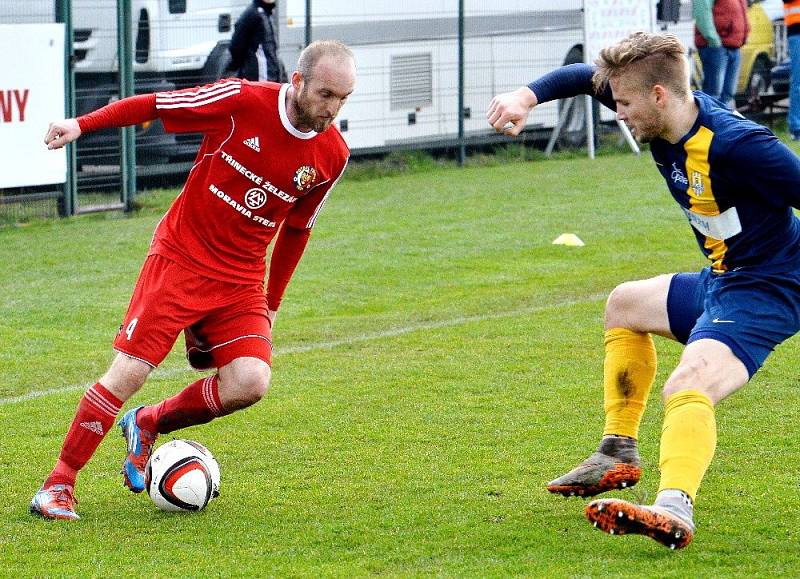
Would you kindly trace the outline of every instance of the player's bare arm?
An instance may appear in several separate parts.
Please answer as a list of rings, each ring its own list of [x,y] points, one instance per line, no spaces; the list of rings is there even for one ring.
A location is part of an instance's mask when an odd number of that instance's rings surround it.
[[[525,86],[513,91],[496,95],[491,101],[487,113],[488,123],[498,132],[502,132],[508,135],[516,136],[525,128],[529,111],[538,104],[537,97],[529,87]]]
[[[48,148],[52,150],[61,148],[67,144],[74,141],[80,136],[82,132],[77,120],[73,118],[52,122],[50,123],[44,141]]]

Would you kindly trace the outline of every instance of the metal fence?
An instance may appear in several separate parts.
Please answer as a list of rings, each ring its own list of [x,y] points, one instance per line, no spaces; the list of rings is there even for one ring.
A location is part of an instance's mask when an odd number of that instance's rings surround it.
[[[484,113],[492,95],[518,87],[560,64],[582,61],[582,0],[499,0],[489,3],[476,0],[357,0],[278,0],[276,11],[280,58],[291,72],[301,49],[311,40],[330,38],[342,40],[354,49],[358,71],[357,89],[340,113],[337,125],[355,156],[415,148],[446,149],[462,156],[466,146],[506,141],[487,126]],[[118,7],[117,0],[4,0],[0,5],[0,24],[66,21],[71,51],[69,81],[74,80],[74,112],[80,116],[124,95],[196,86],[230,75],[228,45],[237,17],[251,0],[126,0]],[[199,145],[200,135],[169,135],[158,121],[131,129],[126,135],[117,129],[84,135],[74,145],[73,187],[38,187],[0,191],[0,224],[33,216],[45,217],[129,206],[135,189],[180,183]],[[527,142],[547,140],[564,104],[549,103],[533,110],[526,134]],[[581,145],[585,140],[583,103],[575,103],[560,138],[563,145]],[[661,23],[691,42],[691,5],[684,1],[679,23]],[[118,34],[127,10],[129,52],[124,51],[125,35]]]

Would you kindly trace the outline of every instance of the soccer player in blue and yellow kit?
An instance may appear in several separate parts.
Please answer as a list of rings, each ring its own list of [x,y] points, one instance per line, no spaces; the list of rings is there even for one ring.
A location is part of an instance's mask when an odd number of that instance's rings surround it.
[[[636,484],[641,476],[637,443],[639,425],[655,375],[656,357],[652,333],[685,343],[681,359],[663,387],[665,410],[660,447],[660,486],[654,505],[644,506],[617,499],[594,500],[585,507],[587,519],[609,534],[641,533],[671,548],[683,548],[694,536],[693,508],[697,491],[714,454],[716,445],[715,405],[747,383],[776,346],[800,330],[800,222],[791,209],[800,207],[800,160],[766,128],[747,120],[701,92],[691,92],[686,49],[675,36],[638,32],[602,51],[594,66],[579,64],[562,67],[515,91],[498,95],[492,100],[486,117],[495,129],[515,136],[524,128],[529,110],[540,103],[589,93],[616,112],[640,142],[647,143],[672,196],[684,212],[709,265],[700,272],[669,274],[618,285],[608,297],[605,315],[604,402],[605,426],[599,449],[576,468],[548,484],[550,492],[586,497]]]

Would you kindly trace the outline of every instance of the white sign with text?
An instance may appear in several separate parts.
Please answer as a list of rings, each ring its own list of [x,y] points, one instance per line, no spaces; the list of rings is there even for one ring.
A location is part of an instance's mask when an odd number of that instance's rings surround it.
[[[592,64],[602,49],[621,40],[633,32],[640,31],[652,32],[655,28],[655,0],[583,0],[584,23],[584,63]],[[591,97],[585,96],[586,126],[589,158],[594,158],[594,124]],[[617,119],[617,123],[633,152],[639,155],[639,148],[627,127]]]
[[[61,183],[66,182],[66,150],[49,151],[43,142],[49,121],[63,118],[65,105],[64,60],[64,24],[14,24],[0,26],[0,168],[0,188],[4,188]]]

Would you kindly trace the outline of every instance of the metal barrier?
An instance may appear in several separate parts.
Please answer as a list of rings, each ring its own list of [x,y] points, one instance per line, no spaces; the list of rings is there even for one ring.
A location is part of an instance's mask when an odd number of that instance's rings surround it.
[[[582,0],[496,0],[490,3],[473,0],[349,0],[277,0],[279,55],[290,72],[301,49],[312,39],[335,38],[348,43],[355,53],[359,77],[356,90],[341,112],[336,124],[355,156],[418,148],[446,149],[463,159],[465,146],[508,141],[489,128],[483,115],[493,94],[514,89],[560,64],[583,61]],[[251,0],[129,0],[118,4],[116,0],[4,0],[0,6],[0,23],[64,21],[67,27],[68,83],[74,78],[74,101],[68,102],[64,115],[87,113],[127,94],[136,94],[196,86],[230,75],[228,46],[237,17]],[[111,130],[84,135],[76,142],[69,183],[63,188],[53,187],[0,190],[0,222],[132,207],[135,189],[177,183],[190,166],[201,136],[169,134],[157,120],[125,131]],[[524,139],[546,143],[564,105],[550,102],[533,110]],[[582,145],[585,141],[584,104],[578,103],[565,116],[561,145]],[[676,32],[691,45],[691,3],[683,2],[679,23],[662,23],[662,29]]]

